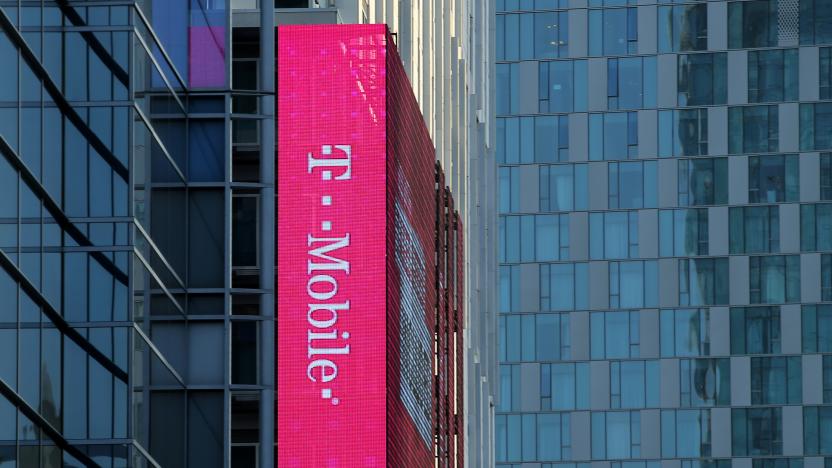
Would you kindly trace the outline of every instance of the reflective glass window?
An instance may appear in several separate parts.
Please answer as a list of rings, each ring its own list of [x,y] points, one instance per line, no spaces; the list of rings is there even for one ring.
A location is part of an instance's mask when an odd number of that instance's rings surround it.
[[[592,359],[604,359],[637,358],[640,354],[640,341],[639,312],[620,311],[612,312],[594,312],[590,314],[590,330],[591,334],[590,345]]]
[[[496,148],[496,155],[498,163],[505,164],[517,164],[548,163],[568,160],[569,136],[567,116],[535,116],[529,117],[501,118],[497,120],[497,137],[499,144]]]
[[[633,162],[609,162],[608,167],[608,205],[610,209],[621,208],[648,208],[655,207],[657,202],[657,192],[656,161],[635,161]]]
[[[586,111],[587,102],[587,60],[560,61],[540,62],[539,67],[538,93],[539,101],[539,111],[546,113],[561,113]]]
[[[800,258],[797,254],[787,256],[753,256],[749,258],[750,300],[751,304],[773,304],[787,302],[796,302],[800,300]]]
[[[659,403],[659,361],[615,361],[610,363],[610,400],[611,408],[635,408],[658,407]]]
[[[816,455],[828,455],[832,454],[832,406],[807,406],[803,408],[804,438],[804,454],[809,456]]]
[[[832,103],[818,103],[814,104],[800,104],[800,147],[801,151],[805,151],[820,150],[832,148]]]
[[[749,51],[747,61],[748,65],[748,102],[776,102],[797,100],[798,94],[798,49],[779,49],[776,50]]]
[[[611,259],[638,258],[638,211],[622,211],[620,212],[590,213],[589,223],[590,245],[590,259]]]
[[[660,53],[700,50],[707,50],[708,27],[707,20],[707,4],[699,4],[668,6],[658,6],[658,44]]]
[[[620,459],[637,458],[641,456],[641,416],[639,411],[621,411],[617,412],[592,412],[591,417],[591,437],[592,459]]]
[[[658,119],[659,141],[659,157],[683,156],[695,156],[708,154],[708,121],[706,108],[693,109],[660,110]]]
[[[730,313],[731,354],[779,354],[781,350],[781,332],[780,307],[762,306],[760,307],[731,307]]]
[[[773,47],[778,45],[778,2],[774,0],[755,0],[751,1],[733,2],[728,3],[728,46],[733,49],[741,48]]]
[[[727,158],[708,158],[706,159],[699,159],[679,160],[678,165],[678,205],[683,206],[691,206],[725,204],[728,200],[728,171]]]
[[[684,306],[693,305],[715,305],[728,303],[729,278],[728,271],[728,258],[700,258],[696,259],[679,259],[679,304]]]
[[[734,154],[752,152],[777,152],[779,145],[779,128],[778,107],[773,105],[730,107],[728,113],[729,153]]]
[[[677,89],[679,106],[690,106],[722,104],[726,103],[727,89],[726,81],[727,77],[727,53],[704,53],[702,54],[679,54],[678,59],[678,82]]]
[[[787,357],[751,357],[751,401],[752,405],[789,404],[800,404],[802,399],[802,376],[801,357],[797,356]]]
[[[496,60],[501,61],[510,61],[555,58],[568,56],[568,24],[566,12],[540,12],[532,13],[496,15]]]
[[[802,348],[804,353],[815,353],[820,352],[827,353],[832,352],[832,305],[824,304],[816,305],[803,305],[801,322],[802,326]]]
[[[498,350],[500,362],[539,361],[547,361],[568,360],[571,356],[570,320],[568,314],[525,314],[521,315],[501,315],[498,320],[499,346]]]
[[[779,206],[733,207],[729,208],[729,245],[731,254],[754,253],[778,253],[780,248],[780,229]]]
[[[574,209],[579,210],[586,209],[588,184],[587,179],[587,166],[583,164],[573,165],[553,165],[539,166],[539,202],[541,211],[565,211]],[[503,186],[501,181],[501,194]]]
[[[568,215],[528,215],[524,216],[506,216],[500,217],[500,239],[499,262],[527,262],[550,261],[568,259],[569,249],[569,232]]]
[[[611,58],[607,60],[607,101],[609,110],[650,108],[656,106],[656,57],[634,57],[632,58]]]
[[[806,204],[800,206],[801,214],[801,224],[800,228],[801,238],[801,251],[832,250],[832,204]]]
[[[573,264],[540,264],[540,306],[542,310],[576,310],[585,309],[588,298],[588,269],[586,263],[577,263]]]
[[[708,254],[709,244],[708,211],[705,207],[697,209],[659,210],[659,226],[660,230],[659,241],[660,255],[664,257],[677,256],[695,256]]]
[[[825,1],[821,0],[799,0],[800,10],[799,14],[800,22],[799,27],[800,41],[800,45],[825,44],[832,43],[832,5]]]
[[[540,382],[541,410],[564,410],[587,409],[589,401],[589,363],[559,363],[547,364],[540,365]]]
[[[656,261],[623,261],[623,262],[609,262],[609,301],[610,307],[636,308],[643,307],[654,307],[657,302],[658,278]]]
[[[730,405],[730,359],[722,358],[720,359],[683,359],[679,361],[680,367],[680,406],[685,407],[722,406]]]
[[[589,54],[593,56],[610,55],[625,55],[638,53],[638,20],[636,8],[621,8],[619,9],[597,9],[589,10],[588,16],[589,26]]]
[[[749,156],[749,203],[770,203],[799,201],[799,163],[797,155],[771,155],[767,156]]]
[[[781,455],[783,450],[782,443],[783,437],[782,416],[782,408],[778,407],[768,408],[731,408],[732,455],[738,456]]]
[[[694,410],[662,410],[661,415],[661,425],[662,429],[661,444],[662,457],[668,458],[679,457],[709,457],[711,453],[711,438],[710,409],[696,409]]]
[[[638,156],[638,112],[589,114],[589,156],[591,160],[611,160],[634,159]]]
[[[710,354],[710,309],[663,309],[660,313],[660,325],[661,357],[706,356]]]
[[[819,96],[821,100],[828,100],[832,99],[832,48],[828,47],[819,48]]]

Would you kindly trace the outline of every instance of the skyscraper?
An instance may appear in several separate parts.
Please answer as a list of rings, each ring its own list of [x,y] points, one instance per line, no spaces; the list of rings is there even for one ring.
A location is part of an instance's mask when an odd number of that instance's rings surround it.
[[[465,226],[490,225],[484,178],[471,181],[470,173],[489,170],[487,69],[479,55],[487,51],[489,17],[467,6],[474,2],[453,2],[448,13],[429,2],[234,0],[158,0],[97,2],[0,0],[0,129],[0,466],[122,466],[269,467],[275,465],[275,318],[275,155],[275,26],[280,24],[396,21],[393,29],[431,136],[443,142],[437,148]],[[469,453],[489,453],[490,401],[495,381],[486,352],[494,337],[494,290],[480,285],[489,264],[472,263],[465,287],[467,310],[465,365],[474,384],[467,387],[473,420]],[[491,231],[464,244],[490,253]]]
[[[496,426],[497,465],[504,467],[681,468],[820,467],[832,463],[832,363],[829,332],[832,271],[829,223],[830,135],[829,98],[832,9],[829,2],[806,0],[667,2],[604,0],[497,0],[497,154],[500,184],[500,396]]]

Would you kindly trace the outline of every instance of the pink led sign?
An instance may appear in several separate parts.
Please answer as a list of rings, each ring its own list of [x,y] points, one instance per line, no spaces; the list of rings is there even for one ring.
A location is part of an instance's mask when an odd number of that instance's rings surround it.
[[[385,27],[381,25],[331,26],[279,26],[277,33],[278,128],[277,277],[277,458],[280,467],[386,467],[386,238]]]

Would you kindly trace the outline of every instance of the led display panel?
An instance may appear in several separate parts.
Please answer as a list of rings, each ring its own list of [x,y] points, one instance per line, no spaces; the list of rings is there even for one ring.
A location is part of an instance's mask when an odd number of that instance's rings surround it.
[[[280,26],[277,31],[278,135],[277,168],[277,427],[277,462],[280,467],[387,467],[386,295],[387,239],[385,64],[386,27],[382,25],[316,26]]]

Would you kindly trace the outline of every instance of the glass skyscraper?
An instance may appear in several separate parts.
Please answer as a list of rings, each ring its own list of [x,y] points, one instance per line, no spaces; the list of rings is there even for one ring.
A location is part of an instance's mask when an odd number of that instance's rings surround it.
[[[496,250],[491,225],[496,216],[491,180],[495,178],[491,155],[489,64],[482,59],[489,49],[491,9],[469,0],[435,3],[359,0],[0,0],[0,468],[126,467],[265,468],[276,466],[275,361],[279,346],[275,334],[275,185],[275,25],[325,23],[388,23],[404,58],[404,64],[466,227],[466,249],[487,252],[466,264],[465,352],[457,367],[466,368],[465,406],[454,413],[465,416],[465,455],[472,464],[491,465],[496,356],[494,351],[496,291],[480,284],[495,281]]]
[[[825,0],[674,1],[628,0],[496,0],[497,153],[500,193],[500,296],[499,333],[500,391],[495,428],[497,465],[506,468],[820,468],[832,462],[832,398],[832,224],[832,101],[832,2]]]

